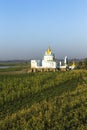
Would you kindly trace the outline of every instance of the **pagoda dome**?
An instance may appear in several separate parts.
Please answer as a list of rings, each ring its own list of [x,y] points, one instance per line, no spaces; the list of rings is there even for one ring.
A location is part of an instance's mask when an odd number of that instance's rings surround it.
[[[51,51],[52,52],[50,48],[48,48],[47,51],[48,56],[50,53],[51,55]]]
[[[49,47],[46,51],[43,59],[46,61],[52,61],[56,58],[55,57],[53,53]]]
[[[45,53],[45,55],[48,55],[53,56],[54,55],[51,50],[49,47]]]

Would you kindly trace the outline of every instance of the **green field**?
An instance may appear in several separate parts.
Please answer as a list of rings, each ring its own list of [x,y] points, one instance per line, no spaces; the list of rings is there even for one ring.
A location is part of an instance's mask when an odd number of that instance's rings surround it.
[[[0,74],[16,74],[23,73],[27,72],[30,67],[30,62],[28,61],[19,61],[15,62],[14,60],[14,62],[10,61],[9,62],[5,61],[7,62],[0,62],[0,70]],[[8,68],[3,68],[3,70],[1,67],[6,67]]]
[[[3,73],[1,70],[0,75],[0,130],[86,130],[87,128],[87,70],[78,70],[62,72],[61,71],[55,72],[45,72],[27,73],[23,73],[19,74],[14,72],[13,70],[11,74],[10,72],[11,70],[5,71],[4,69]]]

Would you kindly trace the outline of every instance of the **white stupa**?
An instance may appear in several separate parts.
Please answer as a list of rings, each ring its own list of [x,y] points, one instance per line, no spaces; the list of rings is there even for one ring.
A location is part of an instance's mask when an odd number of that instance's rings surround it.
[[[51,49],[50,50],[50,46],[46,51],[43,57],[43,60],[31,60],[31,68],[32,68],[36,69],[35,68],[39,69],[40,68],[45,69],[43,68],[52,69],[50,68],[55,69],[61,70],[64,69],[62,70],[74,69],[75,67],[74,63],[73,66],[68,66],[68,60],[67,56],[65,56],[64,61],[65,62],[58,61],[57,63],[55,60],[55,56]]]
[[[56,68],[56,62],[53,60],[55,60],[55,56],[51,50],[52,49],[48,48],[47,51],[46,51],[42,61],[42,67],[45,68]]]
[[[47,50],[48,51],[46,51],[42,61],[38,60],[31,60],[31,68],[56,68],[56,63],[54,59],[55,59],[55,57],[53,53],[49,47]]]

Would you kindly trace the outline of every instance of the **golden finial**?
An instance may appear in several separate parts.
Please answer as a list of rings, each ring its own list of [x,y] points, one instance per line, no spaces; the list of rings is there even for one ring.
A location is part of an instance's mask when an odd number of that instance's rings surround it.
[[[51,54],[51,51],[50,46],[47,51],[47,54]]]
[[[74,60],[72,66],[75,66],[75,63]]]

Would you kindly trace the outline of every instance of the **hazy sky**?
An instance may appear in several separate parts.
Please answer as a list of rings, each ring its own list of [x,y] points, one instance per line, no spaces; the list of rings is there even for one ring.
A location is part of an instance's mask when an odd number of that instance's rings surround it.
[[[53,51],[55,54],[56,58],[62,58],[67,55],[70,58],[83,58],[87,57],[87,0],[0,0],[0,60],[22,59],[32,59],[30,58],[37,59],[42,58],[46,49],[50,46]]]

